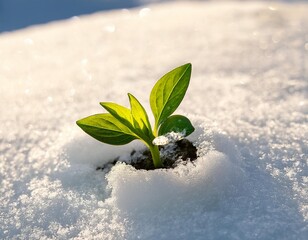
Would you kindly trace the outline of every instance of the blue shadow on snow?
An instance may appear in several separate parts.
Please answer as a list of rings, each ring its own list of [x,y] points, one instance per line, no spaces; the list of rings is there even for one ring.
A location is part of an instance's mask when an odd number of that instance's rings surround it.
[[[0,0],[0,33],[2,32],[13,31],[33,25],[45,23],[56,20],[66,19],[75,16],[97,12],[97,11],[135,7],[140,5],[139,0]]]

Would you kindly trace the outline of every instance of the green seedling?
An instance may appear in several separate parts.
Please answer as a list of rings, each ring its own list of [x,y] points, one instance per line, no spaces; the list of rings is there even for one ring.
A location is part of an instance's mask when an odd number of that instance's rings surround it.
[[[182,134],[184,138],[193,132],[194,128],[187,117],[180,115],[172,115],[178,107],[183,99],[188,87],[191,75],[192,65],[189,63],[176,68],[169,72],[159,79],[153,88],[150,95],[150,105],[155,119],[154,128],[152,129],[148,116],[144,108],[136,98],[132,94],[128,94],[130,105],[130,109],[112,102],[101,102],[100,105],[106,109],[108,113],[97,114],[81,119],[76,122],[81,129],[94,138],[101,142],[113,145],[122,145],[127,144],[136,139],[143,141],[150,151],[152,156],[154,167],[159,168],[163,167],[158,146],[153,143],[154,139],[159,136],[174,132]]]

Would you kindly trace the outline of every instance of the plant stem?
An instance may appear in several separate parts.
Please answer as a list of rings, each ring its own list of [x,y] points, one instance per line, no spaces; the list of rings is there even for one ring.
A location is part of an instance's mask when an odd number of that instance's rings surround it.
[[[163,167],[163,165],[160,158],[160,153],[158,147],[158,146],[152,144],[150,145],[149,146],[149,147],[152,157],[154,165],[155,168],[159,168]]]

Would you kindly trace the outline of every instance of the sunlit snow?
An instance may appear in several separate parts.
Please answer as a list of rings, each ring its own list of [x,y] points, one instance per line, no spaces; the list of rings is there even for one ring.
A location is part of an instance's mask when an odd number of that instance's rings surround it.
[[[173,143],[174,143],[183,139],[185,135],[185,130],[182,134],[182,132],[177,133],[172,131],[164,135],[159,136],[154,139],[153,142],[154,145],[167,145]]]
[[[244,2],[180,2],[146,5],[141,8],[98,13],[0,35],[0,123],[0,239],[169,239],[278,239],[305,240],[308,235],[308,163],[308,3]],[[125,146],[112,146],[100,143],[85,134],[74,122],[80,118],[104,111],[98,103],[102,101],[111,101],[128,106],[127,92],[134,94],[150,113],[149,94],[156,81],[169,70],[191,61],[193,68],[191,82],[187,93],[177,112],[188,117],[197,130],[188,137],[198,149],[198,158],[194,163],[181,164],[173,169],[161,169],[153,171],[138,170],[119,162],[108,171],[95,169],[115,159],[126,159],[134,151],[145,147],[138,141]]]

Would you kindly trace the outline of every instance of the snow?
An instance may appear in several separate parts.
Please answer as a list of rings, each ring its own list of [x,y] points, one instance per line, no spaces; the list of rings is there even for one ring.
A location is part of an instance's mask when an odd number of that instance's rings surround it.
[[[0,117],[0,239],[295,239],[308,239],[308,169],[307,165],[308,147],[308,47],[308,3],[248,2],[184,2],[180,1],[146,6],[129,10],[115,10],[71,19],[0,35],[0,94],[1,98]],[[174,169],[149,171],[137,170],[120,162],[109,170],[97,171],[96,168],[118,157],[125,160],[133,149],[140,149],[144,146],[137,141],[125,146],[111,146],[97,142],[78,129],[75,120],[104,110],[97,104],[101,101],[112,101],[128,106],[127,93],[131,91],[150,112],[148,98],[152,87],[159,78],[168,71],[187,62],[193,63],[192,79],[187,93],[177,112],[188,117],[196,129],[189,138],[198,148],[198,159],[193,163],[181,165]]]
[[[168,133],[167,134],[156,137],[153,141],[153,144],[158,146],[162,145],[167,145],[173,143],[174,143],[183,139],[184,139],[185,135],[185,131],[178,133],[173,131]]]

